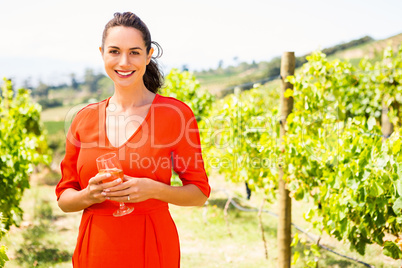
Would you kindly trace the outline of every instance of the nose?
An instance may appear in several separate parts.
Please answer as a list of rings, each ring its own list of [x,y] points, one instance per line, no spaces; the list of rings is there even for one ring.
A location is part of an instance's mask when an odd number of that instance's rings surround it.
[[[129,60],[129,55],[125,53],[122,53],[120,58],[119,65],[122,67],[126,67],[130,65]]]

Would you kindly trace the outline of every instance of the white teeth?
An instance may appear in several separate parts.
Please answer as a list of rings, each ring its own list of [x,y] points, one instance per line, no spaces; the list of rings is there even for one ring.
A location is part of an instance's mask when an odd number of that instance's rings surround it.
[[[116,71],[118,74],[126,76],[131,74],[135,71],[127,72],[122,72]]]

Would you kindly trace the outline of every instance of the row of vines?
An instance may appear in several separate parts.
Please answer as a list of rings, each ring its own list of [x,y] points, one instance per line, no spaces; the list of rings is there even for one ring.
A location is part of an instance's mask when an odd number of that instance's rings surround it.
[[[5,79],[1,89],[0,108],[0,189],[0,240],[13,224],[18,226],[22,219],[23,212],[20,206],[20,202],[25,189],[29,188],[29,175],[33,172],[34,166],[39,163],[49,163],[50,158],[48,152],[46,140],[43,134],[43,127],[40,121],[40,106],[32,101],[30,97],[30,92],[24,89],[14,90],[11,81]],[[0,246],[0,267],[4,267],[5,263],[8,259],[5,246]]]
[[[287,78],[295,87],[286,91],[286,97],[294,97],[294,108],[287,121],[287,134],[282,148],[279,141],[279,89],[267,89],[259,85],[250,90],[229,95],[222,99],[206,103],[199,125],[207,169],[217,171],[234,182],[247,182],[251,189],[264,192],[268,200],[274,200],[278,184],[278,165],[283,165],[286,181],[292,198],[298,200],[313,201],[315,206],[306,213],[305,219],[310,222],[318,233],[325,232],[339,240],[348,241],[353,249],[364,256],[366,245],[375,243],[383,247],[383,253],[395,259],[402,259],[402,252],[398,242],[402,239],[402,149],[401,145],[402,63],[402,47],[399,51],[385,50],[381,61],[374,62],[364,58],[357,67],[347,61],[329,60],[322,52],[316,52],[307,58],[308,62],[293,76]],[[387,109],[388,115],[394,127],[391,137],[383,137],[381,129],[381,117],[384,105]]]
[[[312,55],[299,74],[288,79],[294,86],[294,110],[288,119],[288,134],[285,141],[285,152],[284,159],[289,187],[296,199],[312,199],[319,209],[313,209],[308,212],[306,219],[312,222],[316,229],[324,231],[340,240],[346,240],[350,242],[351,247],[363,255],[367,244],[375,243],[383,247],[384,254],[396,259],[402,259],[402,253],[398,244],[401,235],[402,211],[402,162],[400,107],[402,100],[402,48],[395,54],[390,48],[385,51],[382,61],[373,64],[366,60],[361,61],[357,68],[347,62],[335,61],[329,62],[321,52]],[[389,137],[383,137],[380,123],[383,109],[388,110],[388,115],[394,127],[394,133]]]

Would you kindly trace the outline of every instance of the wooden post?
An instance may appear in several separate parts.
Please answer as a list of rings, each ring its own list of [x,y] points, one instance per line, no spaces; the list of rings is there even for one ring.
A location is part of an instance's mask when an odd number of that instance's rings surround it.
[[[383,137],[383,141],[385,141],[393,132],[393,124],[389,121],[388,114],[388,108],[383,100],[382,105],[382,111],[381,122],[381,126]]]
[[[278,198],[279,208],[278,235],[277,233],[278,245],[278,268],[289,268],[291,261],[291,246],[290,248],[291,240],[291,200],[289,196],[289,191],[283,178],[284,173],[283,170],[282,163],[279,163],[279,194]],[[285,98],[284,95],[286,89],[293,89],[293,85],[288,82],[284,82],[288,75],[294,75],[295,65],[295,57],[294,52],[284,52],[281,61],[281,73],[282,85],[280,99],[280,107],[281,111],[280,120],[280,135],[281,151],[284,152],[283,139],[286,133],[286,128],[285,130],[287,116],[290,114],[293,108],[293,97]]]

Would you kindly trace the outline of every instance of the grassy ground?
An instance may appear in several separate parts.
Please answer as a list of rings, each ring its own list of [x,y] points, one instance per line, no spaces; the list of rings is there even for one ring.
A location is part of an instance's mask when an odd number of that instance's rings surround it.
[[[66,133],[65,127],[68,127],[66,126],[64,121],[47,121],[43,123],[48,132],[48,135],[52,135],[64,130]]]
[[[70,121],[77,112],[88,104],[80,104],[76,105],[64,106],[54,108],[50,108],[45,110],[41,112],[41,120],[44,121],[62,121],[64,122],[65,120]]]
[[[276,239],[277,225],[277,218],[266,214],[262,216],[269,257],[265,260],[263,243],[261,239],[261,233],[258,223],[257,213],[251,212],[241,212],[231,206],[228,211],[228,226],[225,220],[224,213],[224,207],[227,200],[226,194],[218,189],[228,189],[229,193],[242,193],[243,187],[239,187],[224,181],[219,177],[211,177],[211,184],[214,190],[207,205],[199,208],[191,208],[171,206],[170,210],[177,226],[181,242],[182,256],[182,267],[203,267],[207,268],[218,267],[276,267],[277,255]],[[12,228],[3,241],[9,249],[8,254],[11,259],[6,266],[10,268],[35,266],[34,264],[20,264],[17,260],[17,251],[32,242],[23,238],[31,228],[42,221],[45,214],[44,204],[51,207],[51,220],[46,233],[40,241],[46,245],[55,245],[58,251],[65,250],[72,253],[75,245],[81,213],[63,213],[57,206],[54,193],[54,185],[43,184],[43,180],[33,177],[31,189],[25,192],[22,206],[25,212],[23,221],[20,228]],[[400,267],[397,262],[381,255],[381,248],[374,246],[370,246],[365,257],[348,251],[348,246],[324,236],[322,241],[341,253],[354,257],[379,267]],[[329,252],[321,251],[322,255],[319,262],[319,267],[364,267],[363,265],[341,258]],[[293,202],[293,216],[294,222],[307,230],[309,226],[303,219],[303,213],[309,205],[304,203]],[[250,201],[238,201],[247,206],[258,207],[262,198],[254,193]],[[71,267],[71,261],[67,261],[57,264],[42,264],[37,262],[35,267]],[[302,256],[300,260],[294,267],[306,267]],[[266,205],[265,209],[276,211],[276,205]],[[299,245],[294,249],[303,254],[304,246]],[[53,241],[50,244],[45,241]]]

